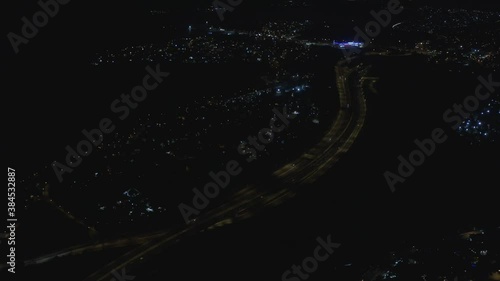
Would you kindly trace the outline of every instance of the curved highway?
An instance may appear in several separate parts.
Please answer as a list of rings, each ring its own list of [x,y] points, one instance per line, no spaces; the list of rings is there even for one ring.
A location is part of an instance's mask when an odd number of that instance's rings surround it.
[[[27,266],[47,262],[57,257],[82,254],[109,248],[123,247],[133,245],[141,245],[103,267],[84,280],[110,280],[114,277],[111,272],[118,271],[126,266],[131,265],[157,253],[166,247],[178,242],[180,238],[189,235],[194,235],[202,231],[247,218],[267,207],[278,205],[296,194],[288,187],[290,183],[301,184],[312,183],[330,169],[350,148],[362,129],[366,115],[366,103],[358,84],[353,91],[349,86],[349,78],[356,69],[351,69],[346,65],[346,61],[340,61],[336,66],[336,77],[340,103],[340,109],[331,126],[319,143],[295,160],[285,165],[272,174],[283,183],[280,187],[270,191],[258,191],[253,185],[248,185],[236,193],[231,201],[199,216],[193,223],[164,231],[148,234],[97,244],[86,244],[73,247],[23,262]],[[6,266],[1,264],[0,269]]]

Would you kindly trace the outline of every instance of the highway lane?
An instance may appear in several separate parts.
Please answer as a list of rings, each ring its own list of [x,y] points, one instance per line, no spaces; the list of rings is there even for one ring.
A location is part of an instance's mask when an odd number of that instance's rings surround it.
[[[153,234],[149,234],[92,245],[81,245],[39,257],[25,262],[26,266],[47,262],[56,257],[86,253],[109,248],[135,245],[139,246],[90,275],[86,280],[111,280],[113,270],[119,271],[124,267],[141,261],[148,255],[153,255],[159,251],[178,242],[181,237],[198,233],[225,223],[245,219],[263,210],[267,207],[278,205],[295,195],[294,191],[287,187],[287,183],[311,183],[326,172],[341,156],[347,152],[361,131],[366,113],[366,103],[357,90],[353,97],[347,82],[347,79],[354,71],[342,65],[346,62],[341,61],[336,65],[337,86],[339,90],[339,96],[341,108],[333,124],[319,143],[296,160],[285,165],[273,174],[284,183],[280,187],[273,190],[259,191],[253,186],[248,185],[234,195],[231,201],[201,215],[193,223]],[[245,215],[240,215],[243,209]]]
[[[168,235],[159,241],[145,244],[129,252],[108,264],[85,279],[85,281],[92,281],[109,280],[114,277],[110,274],[114,271],[120,272],[121,269],[142,261],[148,255],[153,255],[178,242],[180,238],[189,235],[193,235],[210,228],[222,221],[229,219],[233,222],[239,220],[247,218],[235,216],[242,207],[248,211],[254,213],[261,211],[260,207],[272,206],[291,197],[291,195],[287,190],[283,189],[270,193],[267,191],[258,192],[253,186],[247,186],[244,190],[240,191],[232,202],[211,210],[197,218],[196,222],[180,227],[174,234]]]
[[[274,173],[278,178],[282,178],[285,182],[281,187],[271,191],[258,191],[251,186],[245,188],[229,202],[202,215],[193,223],[173,235],[167,237],[156,243],[144,245],[126,254],[92,274],[84,281],[94,281],[109,280],[113,278],[111,272],[115,271],[119,272],[123,268],[141,261],[148,255],[154,254],[177,242],[182,235],[194,235],[203,230],[208,229],[222,221],[239,219],[234,215],[243,208],[249,212],[256,213],[261,211],[266,207],[273,206],[294,196],[295,192],[287,187],[286,182],[303,183],[308,183],[312,182],[322,175],[344,154],[348,151],[361,131],[366,115],[366,102],[358,89],[353,97],[347,82],[349,75],[354,71],[342,66],[346,62],[342,61],[336,65],[336,72],[339,89],[339,96],[341,108],[335,121],[319,144],[295,161],[286,165]]]
[[[337,82],[339,93],[340,105],[340,109],[334,122],[326,134],[318,144],[295,160],[275,172],[274,175],[279,179],[287,183],[311,183],[321,176],[348,151],[361,131],[366,117],[366,103],[361,91],[357,89],[353,95],[351,92],[347,81],[352,71],[341,65],[345,62],[340,62],[336,67]]]
[[[119,239],[98,243],[93,242],[78,245],[68,248],[54,252],[32,259],[24,261],[24,266],[29,266],[49,262],[55,258],[90,253],[100,251],[105,249],[120,248],[128,246],[139,245],[151,241],[155,241],[159,238],[163,237],[167,232],[165,231],[147,234],[143,234],[132,237]],[[0,264],[0,271],[8,266],[5,264]]]

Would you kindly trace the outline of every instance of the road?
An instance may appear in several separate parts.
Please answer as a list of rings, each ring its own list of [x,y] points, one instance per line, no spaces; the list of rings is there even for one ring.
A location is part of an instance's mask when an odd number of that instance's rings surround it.
[[[276,206],[294,196],[295,192],[288,187],[290,183],[301,184],[312,183],[330,169],[350,148],[362,129],[366,115],[366,103],[358,86],[353,94],[348,84],[349,76],[355,71],[346,66],[344,60],[336,65],[337,86],[339,91],[340,109],[330,128],[320,142],[297,159],[277,170],[273,175],[284,184],[272,190],[259,191],[255,186],[248,185],[236,193],[231,201],[201,215],[192,223],[156,233],[143,235],[96,244],[86,244],[73,247],[26,261],[25,266],[47,262],[57,257],[81,254],[110,248],[140,245],[87,277],[85,281],[109,280],[113,278],[112,272],[142,261],[176,243],[183,237],[196,234],[202,231],[239,220],[243,220],[268,207]]]
[[[286,165],[274,173],[277,178],[289,183],[312,183],[321,176],[347,152],[352,145],[362,129],[366,116],[366,103],[364,98],[358,90],[352,94],[347,81],[352,71],[342,65],[346,62],[343,61],[336,65],[336,72],[340,103],[340,108],[337,116],[333,124],[322,139],[317,145],[306,152],[297,159]]]
[[[289,182],[301,184],[313,182],[322,175],[348,151],[360,133],[366,117],[366,103],[359,86],[353,94],[348,84],[348,78],[355,71],[345,66],[346,61],[340,61],[336,67],[336,72],[340,103],[340,110],[333,124],[319,143],[296,160],[277,170],[274,175],[284,183],[281,188],[271,191],[259,191],[251,186],[247,186],[241,191],[228,203],[206,213],[197,218],[196,222],[185,227],[159,241],[141,246],[113,261],[91,275],[85,281],[111,280],[114,276],[110,273],[114,271],[120,272],[121,269],[141,261],[149,255],[153,255],[178,241],[183,235],[192,235],[211,227],[222,221],[239,219],[234,216],[239,210],[244,209],[249,213],[255,213],[262,210],[266,207],[275,205],[295,195],[294,191],[286,187]]]

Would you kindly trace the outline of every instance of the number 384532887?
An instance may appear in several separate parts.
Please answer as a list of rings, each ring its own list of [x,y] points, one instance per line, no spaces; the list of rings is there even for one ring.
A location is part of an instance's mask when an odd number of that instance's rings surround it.
[[[9,216],[14,216],[15,210],[15,183],[15,170],[11,168],[8,168],[8,191],[7,189],[8,195],[8,207]]]

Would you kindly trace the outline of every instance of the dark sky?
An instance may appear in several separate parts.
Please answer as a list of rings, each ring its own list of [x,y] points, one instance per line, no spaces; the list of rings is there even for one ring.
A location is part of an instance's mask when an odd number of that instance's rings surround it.
[[[483,9],[500,8],[500,1],[492,0],[419,0],[400,0],[403,4],[420,5],[427,5],[445,7],[457,7],[462,8]],[[162,2],[154,0],[141,1],[141,5],[153,7],[174,7],[197,6],[203,6],[211,3],[211,0],[193,0],[178,2]],[[321,6],[328,6],[335,7],[351,1],[347,0],[308,0],[311,2]],[[384,5],[390,1],[386,0],[353,0],[353,1],[377,5]],[[252,0],[251,3],[265,3],[274,2],[272,0]],[[279,2],[275,0],[274,1]]]

